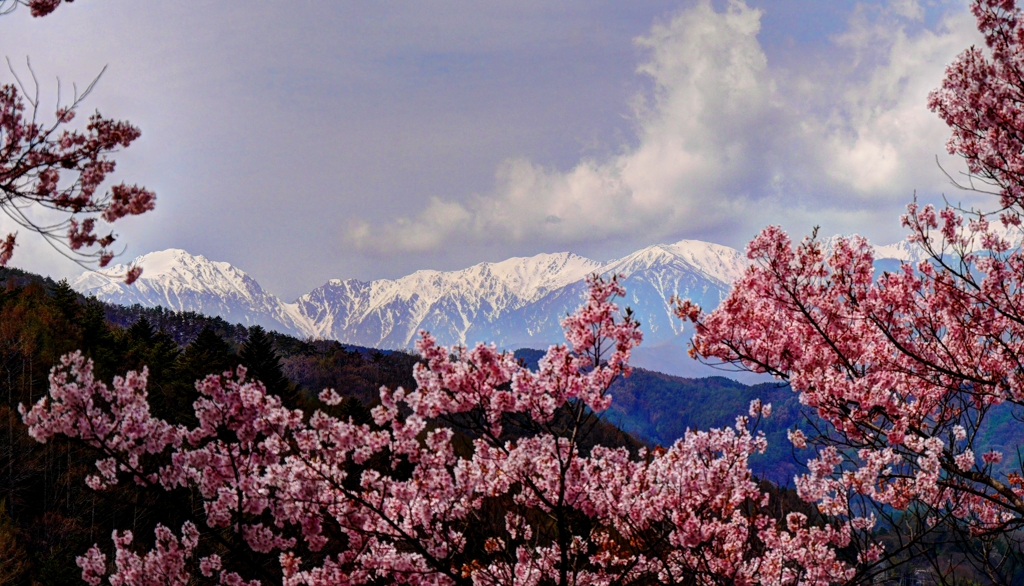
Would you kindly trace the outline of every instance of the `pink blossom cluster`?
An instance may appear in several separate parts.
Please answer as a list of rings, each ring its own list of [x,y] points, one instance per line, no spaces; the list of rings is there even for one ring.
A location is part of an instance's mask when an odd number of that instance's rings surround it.
[[[751,433],[749,417],[739,416],[735,428],[690,432],[672,446],[632,454],[626,449],[580,443],[610,402],[609,385],[628,370],[629,354],[641,339],[637,322],[620,314],[612,298],[625,294],[618,281],[593,278],[584,307],[563,321],[571,346],[552,346],[533,372],[493,346],[443,348],[425,331],[418,345],[424,361],[415,368],[416,390],[381,389],[381,404],[372,411],[374,424],[359,424],[318,411],[309,416],[286,408],[258,382],[244,380],[244,369],[199,381],[195,427],[172,426],[149,414],[145,372],[118,378],[110,389],[92,377],[90,363],[77,354],[66,357],[51,377],[51,394],[21,413],[33,436],[41,441],[58,434],[81,439],[104,452],[91,486],[100,490],[123,479],[170,490],[185,486],[202,496],[207,528],[237,533],[254,552],[278,553],[283,583],[289,586],[380,583],[501,585],[651,583],[821,585],[845,582],[856,572],[835,553],[850,544],[851,526],[811,524],[801,515],[791,515],[782,523],[761,512],[768,499],[752,478],[747,459],[767,446],[763,435]],[[188,569],[227,584],[242,583],[236,560],[200,554],[196,526],[185,524],[180,540],[161,527],[155,549],[142,555],[130,552],[131,534],[114,533],[115,567],[111,570],[97,545],[79,560],[85,580],[97,585],[105,575],[112,584],[149,584],[159,576],[166,584],[188,579]],[[328,409],[342,400],[335,390],[320,394]],[[768,416],[771,406],[753,403],[752,417]]]
[[[30,14],[34,17],[40,17],[48,15],[57,9],[62,2],[70,3],[74,0],[0,0],[0,15],[8,14],[14,10],[20,5],[26,6],[30,9]]]
[[[33,17],[40,17],[48,15],[57,9],[63,1],[64,2],[70,3],[74,0],[28,0],[27,4]]]
[[[976,459],[975,435],[987,411],[1002,402],[1024,400],[1024,370],[1019,367],[1024,351],[1024,323],[1019,318],[1024,301],[1020,280],[1024,272],[1024,253],[1010,249],[983,220],[965,223],[958,212],[912,205],[904,221],[919,242],[934,254],[933,260],[874,277],[872,248],[860,237],[838,239],[827,254],[819,240],[807,239],[795,247],[779,227],[767,227],[747,248],[753,264],[718,309],[705,315],[686,302],[679,304],[679,314],[694,321],[698,330],[691,347],[696,355],[732,362],[788,380],[803,402],[834,428],[839,438],[816,437],[817,453],[808,463],[809,473],[797,479],[799,493],[827,514],[854,517],[849,499],[855,494],[903,510],[916,502],[954,516],[978,532],[993,531],[1024,518],[1024,491],[1000,479],[993,467],[1003,455],[993,450]],[[796,430],[789,437],[796,448],[807,448],[812,440]],[[957,264],[942,264],[952,251]],[[972,247],[988,247],[978,255]]]
[[[131,531],[120,532],[114,531],[113,537],[117,551],[115,563],[116,571],[109,576],[111,586],[186,586],[191,578],[187,568],[198,541],[199,533],[192,523],[186,522],[182,529],[182,537],[179,541],[167,527],[158,524],[156,531],[156,547],[141,558],[128,548],[134,539]],[[106,556],[94,545],[85,555],[78,558],[78,564],[83,570],[83,580],[93,586],[99,586],[107,574]]]
[[[39,103],[34,99],[26,101],[17,85],[0,85],[0,192],[5,212],[20,225],[66,247],[69,254],[81,262],[93,259],[103,268],[113,257],[111,246],[116,238],[113,233],[99,234],[98,219],[110,223],[126,216],[143,214],[155,208],[154,192],[135,185],[117,184],[104,194],[100,188],[115,169],[115,163],[109,156],[134,142],[140,135],[140,131],[127,122],[108,119],[97,113],[90,116],[84,131],[69,128],[87,91],[68,106],[57,108],[54,122],[48,125],[39,122]],[[65,214],[62,221],[43,225],[33,219],[29,208],[35,205]],[[0,267],[13,255],[16,237],[12,233],[0,246]],[[60,1],[33,1],[28,4],[35,15],[43,15],[55,9]]]
[[[954,133],[947,143],[948,151],[964,158],[971,173],[995,187],[999,192],[1002,208],[1020,207],[1024,200],[1024,112],[1020,105],[1024,99],[1024,24],[1021,11],[1012,0],[974,0],[971,7],[988,50],[973,46],[962,53],[946,70],[942,86],[930,94],[927,105],[944,120]],[[1020,222],[1017,214],[1006,214],[1009,221]]]

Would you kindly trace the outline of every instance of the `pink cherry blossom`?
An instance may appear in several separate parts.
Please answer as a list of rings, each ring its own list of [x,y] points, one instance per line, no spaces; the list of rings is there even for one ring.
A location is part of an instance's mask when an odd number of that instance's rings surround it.
[[[104,232],[99,220],[110,223],[127,216],[144,214],[154,209],[156,196],[153,192],[137,185],[115,184],[105,192],[101,189],[117,166],[111,155],[129,146],[140,136],[140,131],[128,122],[112,120],[97,113],[89,116],[82,129],[72,128],[76,113],[93,86],[75,96],[73,102],[58,107],[51,122],[47,123],[34,87],[25,88],[18,79],[16,84],[0,85],[0,194],[0,205],[9,217],[27,231],[38,233],[52,244],[62,247],[66,255],[85,266],[94,262],[102,267],[109,263],[116,237],[112,232]],[[27,4],[34,16],[42,16],[53,11],[61,4],[61,0],[0,0],[0,16],[20,4]],[[11,233],[0,244],[0,266],[6,265],[14,253],[17,234]],[[57,213],[60,218],[42,225],[26,212],[29,207],[41,207]],[[131,281],[139,275],[127,275]]]
[[[580,444],[611,401],[609,386],[628,371],[629,354],[641,339],[637,322],[621,314],[612,299],[625,293],[618,280],[591,278],[585,305],[562,321],[570,344],[551,347],[533,372],[493,346],[443,348],[425,331],[417,345],[423,360],[415,368],[416,389],[381,389],[381,403],[373,411],[374,425],[287,409],[258,382],[247,380],[243,369],[197,382],[196,427],[173,426],[150,415],[144,371],[117,378],[111,388],[93,378],[91,364],[78,353],[67,356],[52,374],[50,394],[22,413],[33,437],[43,442],[58,433],[88,443],[102,452],[91,486],[99,491],[124,480],[171,491],[185,486],[203,499],[204,519],[183,527],[181,539],[160,527],[155,550],[134,554],[131,533],[114,533],[115,565],[111,570],[97,544],[79,560],[85,580],[93,584],[185,583],[193,572],[224,584],[256,583],[234,559],[197,553],[204,530],[233,532],[255,552],[278,553],[282,580],[288,586],[380,583],[508,585],[652,583],[823,585],[845,582],[857,572],[836,553],[851,544],[851,525],[811,523],[801,515],[780,523],[762,512],[769,502],[750,472],[748,457],[766,450],[765,436],[750,430],[748,417],[740,416],[734,428],[690,431],[671,446],[631,454],[628,449]],[[494,502],[507,503],[497,525],[480,523]],[[771,414],[769,406],[756,402],[750,406],[756,420]],[[330,406],[341,401],[338,392],[326,389],[320,396]]]
[[[941,86],[929,96],[928,104],[952,129],[947,150],[964,158],[971,176],[964,187],[999,197],[992,213],[911,203],[901,221],[909,232],[908,241],[921,247],[930,259],[876,276],[872,248],[860,237],[840,238],[829,251],[814,237],[795,244],[779,227],[768,227],[747,246],[752,265],[720,306],[708,315],[686,299],[677,303],[677,316],[697,324],[690,354],[701,358],[726,361],[784,379],[829,427],[813,441],[817,450],[796,482],[799,493],[828,514],[853,521],[866,506],[919,512],[929,521],[905,543],[922,538],[940,522],[957,534],[1007,536],[1024,520],[1024,482],[1019,474],[1001,475],[1002,453],[980,445],[985,418],[1002,403],[1024,404],[1024,253],[1019,246],[1024,208],[1024,16],[1013,0],[973,0],[970,6],[986,44],[965,50],[947,69]],[[789,434],[795,448],[811,445],[800,431]],[[865,559],[879,555],[871,545],[862,552]],[[976,452],[982,452],[982,467],[976,462]]]

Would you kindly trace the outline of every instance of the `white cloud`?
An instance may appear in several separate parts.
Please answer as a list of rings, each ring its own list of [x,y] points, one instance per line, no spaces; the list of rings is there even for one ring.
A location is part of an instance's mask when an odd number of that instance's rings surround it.
[[[908,19],[920,20],[924,15],[924,9],[917,0],[894,0],[892,3],[892,10],[898,15]]]
[[[739,0],[731,0],[721,13],[704,0],[652,28],[635,42],[647,54],[637,71],[651,81],[651,89],[635,101],[636,142],[613,157],[583,160],[567,171],[548,168],[525,159],[508,160],[498,168],[492,191],[460,199],[433,199],[420,213],[377,226],[357,221],[347,235],[364,252],[435,251],[457,244],[545,243],[555,245],[592,242],[640,234],[650,239],[740,225],[754,230],[768,222],[802,222],[817,215],[830,223],[829,228],[871,232],[870,224],[902,206],[915,190],[939,189],[945,180],[934,164],[949,131],[925,106],[926,94],[940,83],[944,65],[976,39],[972,21],[966,13],[946,17],[934,31],[915,26],[923,15],[920,5],[912,0],[897,1],[873,13],[860,8],[851,19],[847,32],[833,40],[843,60],[818,65],[808,57],[799,69],[773,69],[757,39],[762,14]]]
[[[817,121],[806,140],[813,144],[815,137],[824,137],[818,150],[825,155],[821,168],[843,188],[867,200],[892,199],[905,200],[913,189],[937,189],[943,184],[943,177],[935,165],[935,155],[945,154],[944,143],[950,132],[925,105],[928,93],[939,85],[946,65],[962,50],[979,40],[972,18],[965,13],[946,18],[935,31],[922,30],[910,36],[899,17],[909,13],[916,18],[917,14],[898,2],[891,16],[884,14],[876,22],[867,21],[861,13],[854,20],[848,33],[837,39],[837,43],[856,56],[863,73],[853,72],[836,101],[829,119]],[[944,165],[956,165],[943,155]]]

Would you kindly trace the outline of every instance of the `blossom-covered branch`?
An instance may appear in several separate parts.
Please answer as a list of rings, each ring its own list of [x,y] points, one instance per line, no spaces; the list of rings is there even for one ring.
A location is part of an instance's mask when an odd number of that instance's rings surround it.
[[[820,503],[826,513],[851,516],[869,506],[904,512],[893,522],[901,539],[922,555],[936,555],[927,540],[938,532],[956,543],[992,581],[1013,583],[1024,569],[1018,530],[1024,522],[1024,477],[1005,463],[1001,448],[984,444],[994,419],[1009,417],[1012,407],[1024,404],[1024,253],[1020,248],[1024,193],[1024,23],[1012,0],[975,0],[971,6],[988,47],[967,49],[948,69],[941,88],[930,95],[929,104],[952,128],[949,152],[963,156],[971,173],[997,192],[1000,206],[990,214],[911,204],[901,222],[930,259],[917,264],[905,263],[896,273],[875,274],[873,249],[862,237],[840,238],[828,250],[814,236],[795,246],[779,227],[769,227],[750,243],[747,252],[753,264],[721,305],[708,315],[688,301],[677,304],[678,315],[697,324],[691,352],[698,357],[734,363],[787,380],[827,424],[815,438],[796,431],[790,437],[797,448],[817,448],[797,486],[804,499]],[[905,520],[917,517],[922,522],[913,529]],[[998,216],[1001,226],[989,223]]]
[[[80,94],[76,90],[69,103],[60,103],[60,91],[51,122],[44,120],[46,113],[39,96],[39,85],[29,65],[32,84],[26,84],[10,66],[15,83],[0,85],[0,209],[18,225],[41,236],[63,254],[83,266],[95,263],[101,268],[107,266],[114,256],[111,248],[117,237],[111,232],[101,233],[99,222],[111,223],[126,216],[143,214],[155,208],[155,194],[143,187],[121,183],[102,190],[103,185],[116,167],[111,155],[128,146],[140,136],[140,130],[127,122],[106,118],[97,112],[89,116],[84,129],[71,126],[84,100],[92,90],[99,76]],[[57,8],[62,0],[0,0],[0,16],[9,13],[20,5],[27,5],[33,16],[45,16]],[[10,262],[16,245],[16,233],[9,233],[0,243],[0,267]],[[129,270],[124,279],[131,284],[142,273],[138,267]]]

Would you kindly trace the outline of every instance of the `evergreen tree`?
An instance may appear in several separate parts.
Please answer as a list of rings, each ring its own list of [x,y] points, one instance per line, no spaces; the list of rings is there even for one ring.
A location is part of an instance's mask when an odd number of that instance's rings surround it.
[[[151,387],[158,391],[163,390],[167,385],[176,383],[178,368],[178,360],[182,353],[175,342],[165,331],[161,329],[149,337],[148,345],[132,347],[132,355],[142,357],[145,361],[144,365],[149,368],[149,379]],[[133,364],[131,368],[137,368]]]
[[[82,310],[81,306],[78,302],[79,295],[70,286],[67,279],[62,279],[53,288],[52,303],[68,321],[76,321],[81,314]]]
[[[239,360],[228,343],[210,327],[206,326],[182,352],[176,353],[173,368],[167,370],[166,384],[162,386],[158,398],[152,401],[155,411],[180,424],[193,425],[197,423],[194,417],[192,404],[199,396],[194,384],[210,375],[221,375],[228,371],[233,371]],[[162,330],[156,336],[169,346],[177,348],[170,336]]]
[[[80,320],[81,349],[84,355],[90,358],[94,361],[98,376],[104,380],[108,380],[116,374],[123,374],[122,363],[123,354],[116,343],[110,327],[106,320],[105,306],[93,296],[86,300]]]
[[[285,404],[291,406],[296,406],[297,394],[293,386],[284,375],[279,358],[272,337],[260,326],[256,325],[249,328],[248,338],[241,348],[240,353],[241,362],[247,368],[247,377],[261,381],[269,393],[281,397]]]
[[[110,330],[105,318],[105,314],[103,304],[94,297],[90,297],[86,302],[83,312],[81,322],[83,341],[83,351],[87,352],[94,349],[103,344],[110,335]]]
[[[127,331],[129,343],[134,346],[148,344],[152,342],[155,332],[152,326],[146,317],[142,316],[139,320],[134,323]]]
[[[227,342],[210,327],[206,326],[186,348],[179,363],[181,370],[193,381],[200,379],[210,374],[221,374],[226,371],[232,370],[239,362],[237,357]]]

